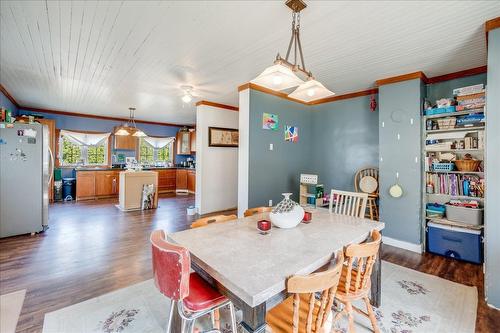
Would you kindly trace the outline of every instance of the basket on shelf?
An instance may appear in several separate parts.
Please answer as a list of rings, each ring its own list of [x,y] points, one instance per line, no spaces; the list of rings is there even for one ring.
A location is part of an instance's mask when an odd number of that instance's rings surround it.
[[[437,119],[439,129],[451,129],[455,128],[457,120],[458,119],[450,117],[448,118]]]
[[[477,171],[481,163],[481,161],[479,160],[465,159],[463,160],[456,160],[455,163],[456,166],[459,171],[467,171],[472,172]]]
[[[439,172],[452,171],[456,168],[455,167],[454,163],[443,163],[433,162],[432,165],[432,170],[435,171]]]

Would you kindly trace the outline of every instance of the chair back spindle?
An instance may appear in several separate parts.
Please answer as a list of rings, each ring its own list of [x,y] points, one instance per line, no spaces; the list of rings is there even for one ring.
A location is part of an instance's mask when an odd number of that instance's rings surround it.
[[[330,203],[329,207],[330,213],[358,217],[364,217],[368,198],[368,194],[364,193],[346,192],[348,191],[331,190],[331,196]],[[334,208],[333,205],[334,198],[336,199]]]

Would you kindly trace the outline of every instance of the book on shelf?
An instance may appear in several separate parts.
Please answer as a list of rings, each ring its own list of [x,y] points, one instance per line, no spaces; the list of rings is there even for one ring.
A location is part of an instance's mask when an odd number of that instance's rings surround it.
[[[480,98],[484,99],[485,95],[485,93],[484,91],[480,93],[471,94],[456,96],[456,100],[459,102],[466,100]]]
[[[426,176],[427,189],[432,188],[432,192],[426,192],[429,194],[444,194],[454,196],[483,197],[484,191],[484,178],[477,175],[459,174],[433,173],[428,173]]]
[[[457,96],[461,96],[466,95],[475,94],[484,92],[484,84],[476,84],[478,85],[474,85],[453,89],[453,95]]]
[[[483,101],[482,103],[472,104],[462,105],[458,105],[456,106],[456,110],[457,112],[462,111],[470,111],[481,108],[485,109],[484,108],[485,104]]]

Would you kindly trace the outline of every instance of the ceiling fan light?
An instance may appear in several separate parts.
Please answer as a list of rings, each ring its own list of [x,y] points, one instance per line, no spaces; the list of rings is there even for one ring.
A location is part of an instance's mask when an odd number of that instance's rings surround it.
[[[291,69],[283,65],[279,64],[275,64],[265,69],[261,74],[250,82],[273,90],[279,91],[295,87],[303,83],[301,79],[295,75]]]
[[[114,134],[120,136],[126,136],[130,135],[129,131],[128,131],[124,128],[123,127],[119,128],[117,131],[116,130]]]
[[[192,100],[192,96],[190,94],[186,94],[181,97],[183,98],[181,98],[184,103],[186,103],[186,104],[191,102]]]
[[[290,94],[287,96],[304,102],[309,102],[320,99],[328,97],[335,95],[332,91],[328,90],[324,85],[314,79],[310,78]]]

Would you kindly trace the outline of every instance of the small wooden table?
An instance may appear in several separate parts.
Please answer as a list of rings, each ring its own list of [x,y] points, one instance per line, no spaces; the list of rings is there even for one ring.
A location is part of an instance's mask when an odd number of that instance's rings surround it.
[[[190,250],[193,269],[234,303],[243,313],[243,320],[241,324],[247,332],[264,332],[266,312],[286,298],[286,279],[295,274],[310,274],[331,261],[335,253],[347,245],[364,241],[372,229],[382,230],[385,224],[365,219],[332,214],[324,209],[315,209],[313,213],[313,221],[308,224],[302,224],[292,229],[273,228],[268,236],[259,234],[256,228],[256,223],[259,219],[268,218],[267,213],[252,216],[221,224],[213,224],[206,227],[186,230],[168,235],[168,240],[185,247]],[[377,307],[380,302],[380,261],[375,265],[372,277],[372,301]],[[173,332],[181,332],[180,319],[176,310],[174,311]]]

